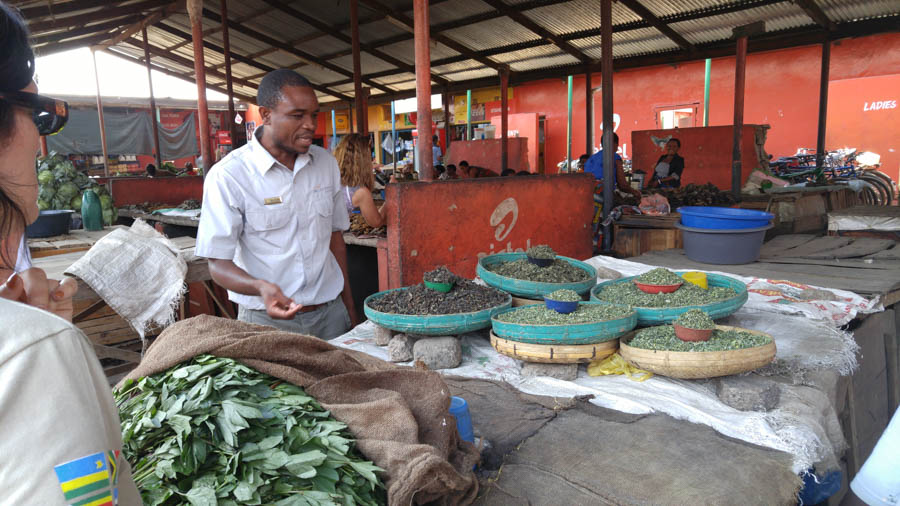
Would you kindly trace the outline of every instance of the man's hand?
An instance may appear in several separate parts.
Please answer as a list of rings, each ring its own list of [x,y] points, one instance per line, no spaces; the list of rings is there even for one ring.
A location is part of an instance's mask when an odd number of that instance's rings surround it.
[[[20,273],[12,275],[0,288],[0,297],[24,303],[50,312],[71,322],[74,312],[72,299],[77,291],[77,282],[72,278],[67,277],[60,281],[47,278],[45,272],[38,268],[31,268]]]
[[[281,319],[288,320],[292,319],[303,306],[294,302],[293,300],[285,296],[279,287],[275,284],[264,281],[259,281],[259,294],[262,298],[268,315],[275,319]]]

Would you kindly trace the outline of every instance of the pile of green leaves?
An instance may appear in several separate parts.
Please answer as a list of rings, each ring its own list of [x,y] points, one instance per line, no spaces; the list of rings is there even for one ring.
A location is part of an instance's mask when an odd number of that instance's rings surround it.
[[[635,281],[640,283],[652,285],[673,285],[683,283],[684,279],[677,274],[665,268],[655,268],[640,275],[635,278]]]
[[[544,296],[546,297],[544,298],[556,301],[568,302],[572,302],[581,301],[583,297],[573,290],[567,289],[560,289]]]
[[[695,308],[681,314],[675,321],[675,323],[685,328],[707,330],[717,328],[715,323],[706,312]]]
[[[84,173],[78,171],[70,160],[55,152],[51,152],[45,157],[39,157],[36,162],[37,177],[39,185],[38,206],[39,210],[73,210],[80,213],[82,202],[82,196],[85,190],[93,190],[100,199],[104,224],[111,225],[116,222],[118,215],[106,186],[96,184]]]
[[[564,260],[556,259],[547,267],[540,267],[531,263],[525,258],[517,260],[499,262],[485,265],[485,269],[500,276],[530,281],[548,283],[568,283],[584,281],[592,278],[590,273]]]
[[[694,352],[728,351],[762,346],[771,342],[771,337],[738,330],[715,330],[708,341],[686,342],[676,337],[674,327],[670,325],[665,325],[641,329],[627,345],[638,348],[661,351]]]
[[[159,374],[127,382],[114,393],[122,424],[124,450],[145,505],[167,505],[188,503],[195,506],[217,505],[373,505],[386,503],[384,488],[375,473],[382,470],[362,458],[344,424],[336,420],[301,388],[261,373],[230,359],[202,355]]]
[[[690,283],[685,283],[674,292],[668,293],[649,294],[642,291],[632,282],[619,282],[606,285],[596,295],[599,300],[615,304],[625,304],[635,307],[660,308],[669,307],[680,307],[706,304],[726,300],[736,296],[737,292],[733,289],[728,287],[718,287],[710,286],[707,290]]]
[[[550,246],[546,245],[537,245],[530,248],[526,251],[526,255],[532,258],[537,259],[553,259],[556,257],[556,253]]]
[[[543,325],[563,325],[587,323],[595,323],[623,318],[633,311],[630,307],[601,304],[581,304],[574,312],[565,314],[549,309],[543,304],[535,304],[518,308],[512,311],[502,313],[496,316],[497,321],[520,324]]]

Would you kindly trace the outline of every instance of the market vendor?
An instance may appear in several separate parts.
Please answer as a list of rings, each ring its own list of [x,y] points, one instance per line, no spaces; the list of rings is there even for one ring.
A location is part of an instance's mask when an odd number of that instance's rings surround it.
[[[684,168],[684,159],[678,153],[681,146],[680,140],[676,138],[672,138],[666,144],[665,153],[658,160],[655,167],[653,176],[648,183],[648,187],[661,187],[676,188],[681,186],[681,178]]]
[[[595,193],[602,195],[602,190],[604,177],[603,172],[603,150],[596,153],[587,160],[584,165],[584,171],[593,174],[598,182]],[[625,193],[629,193],[641,199],[641,191],[631,187],[627,181],[625,175],[621,156],[615,152],[614,157],[616,188]],[[612,148],[614,151],[618,149],[619,140],[617,134],[613,133],[613,144]]]
[[[351,134],[344,137],[335,150],[334,155],[337,160],[340,170],[342,189],[342,194],[348,213],[360,213],[370,227],[377,229],[382,227],[386,223],[385,214],[385,206],[376,206],[372,193],[375,184],[375,180],[369,145],[369,137],[358,134]]]
[[[267,74],[260,83],[257,96],[262,125],[256,129],[247,144],[231,152],[211,169],[205,182],[201,217],[197,237],[196,254],[209,259],[211,279],[229,291],[229,299],[239,304],[239,320],[329,339],[345,333],[356,320],[346,267],[346,247],[341,234],[350,227],[337,161],[326,149],[312,144],[320,105],[308,80],[292,70],[280,69]]]

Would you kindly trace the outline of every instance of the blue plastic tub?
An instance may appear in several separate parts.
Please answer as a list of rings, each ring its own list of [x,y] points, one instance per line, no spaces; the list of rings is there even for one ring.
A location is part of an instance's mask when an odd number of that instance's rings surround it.
[[[497,321],[496,316],[492,320],[492,328],[495,336],[505,339],[525,343],[548,345],[558,344],[571,345],[593,344],[605,342],[614,339],[635,328],[638,322],[638,315],[635,310],[620,318],[599,322],[564,325],[546,325],[524,324]],[[497,315],[508,312],[524,309],[529,306],[525,306],[501,311]],[[592,301],[579,304],[605,304],[600,302]]]
[[[524,252],[517,253],[499,253],[481,258],[476,267],[476,274],[488,285],[505,291],[517,297],[539,300],[544,296],[560,289],[571,289],[582,295],[586,295],[596,283],[597,272],[591,265],[574,259],[558,255],[556,259],[562,260],[586,271],[591,277],[583,281],[571,283],[552,283],[536,282],[501,276],[493,272],[487,270],[485,266],[501,262],[512,261],[528,258]]]
[[[72,216],[75,211],[69,210],[42,210],[36,221],[26,227],[26,236],[30,238],[39,238],[50,237],[69,234]]]
[[[381,326],[399,332],[418,335],[441,336],[456,335],[483,329],[491,327],[491,317],[503,310],[511,307],[512,297],[508,296],[504,303],[495,307],[476,312],[439,315],[409,315],[380,312],[371,308],[369,302],[384,295],[391,290],[374,293],[364,300],[364,312],[368,319]],[[406,286],[395,290],[408,290]]]
[[[708,229],[733,229],[756,228],[767,226],[774,217],[771,213],[756,210],[705,206],[687,206],[676,209],[681,215],[681,223],[688,227]]]
[[[700,309],[707,313],[714,320],[726,317],[734,313],[747,302],[749,296],[746,285],[737,279],[722,275],[707,273],[708,287],[730,287],[738,293],[733,297],[722,301],[699,305],[664,308],[634,307],[637,314],[637,325],[643,327],[671,323],[684,313],[691,309]],[[597,295],[604,287],[616,283],[630,283],[637,276],[632,276],[597,284],[591,291],[591,300],[606,304],[610,303],[598,300]],[[688,271],[674,271],[680,275]]]

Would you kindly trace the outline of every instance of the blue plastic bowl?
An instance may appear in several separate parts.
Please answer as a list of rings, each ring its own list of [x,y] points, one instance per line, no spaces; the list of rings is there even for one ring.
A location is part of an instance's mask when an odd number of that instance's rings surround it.
[[[579,301],[560,301],[554,300],[544,297],[545,305],[547,308],[555,311],[562,314],[568,314],[574,312],[578,307]]]
[[[761,211],[745,209],[704,206],[687,206],[676,209],[681,215],[681,223],[688,227],[707,229],[736,229],[757,228],[767,226],[774,217],[773,214]]]

